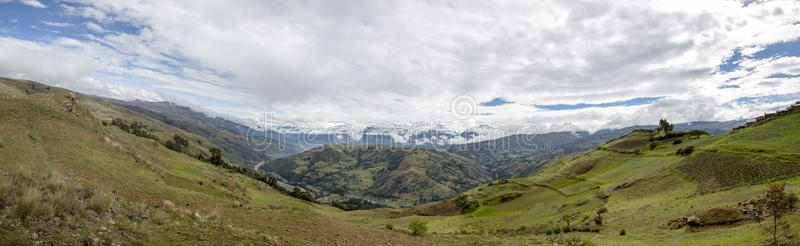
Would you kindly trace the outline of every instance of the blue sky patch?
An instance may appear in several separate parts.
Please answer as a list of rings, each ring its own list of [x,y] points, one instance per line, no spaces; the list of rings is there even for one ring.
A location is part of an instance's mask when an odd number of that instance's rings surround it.
[[[743,58],[755,59],[759,60],[777,57],[800,57],[800,39],[796,39],[791,41],[774,43],[766,46],[766,47],[750,56],[743,56],[741,52],[741,48],[734,49],[734,54],[719,65],[719,70],[725,73],[734,71],[740,68],[739,63]]]
[[[791,93],[789,94],[784,94],[774,95],[755,97],[743,97],[733,100],[732,103],[746,104],[750,104],[763,103],[763,104],[770,103],[783,102],[800,100],[800,93]]]
[[[739,68],[739,63],[743,58],[742,54],[740,49],[735,49],[734,52],[733,56],[732,56],[728,58],[719,66],[719,70],[724,72],[725,73],[733,71]]]
[[[738,85],[721,85],[721,86],[717,88],[722,89],[736,88],[740,88],[740,86]]]
[[[777,73],[769,76],[766,78],[791,78],[800,77],[800,75],[795,75],[783,73]]]
[[[501,98],[494,98],[493,100],[485,102],[480,102],[480,106],[491,107],[503,105],[508,104],[514,103],[506,100],[507,99]]]
[[[602,108],[620,106],[634,106],[641,105],[650,104],[665,97],[640,97],[627,100],[604,103],[590,104],[585,103],[573,104],[565,104],[543,105],[532,105],[538,108],[550,110],[571,110],[587,108],[593,108],[597,107]]]
[[[796,39],[791,41],[790,41],[771,44],[767,46],[762,50],[755,53],[751,56],[755,59],[763,59],[775,57],[782,57],[786,56],[795,57],[800,57],[800,39]]]

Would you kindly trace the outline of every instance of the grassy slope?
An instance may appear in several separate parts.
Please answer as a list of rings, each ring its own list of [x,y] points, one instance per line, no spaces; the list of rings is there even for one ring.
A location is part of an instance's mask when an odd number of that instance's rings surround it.
[[[125,212],[151,211],[165,214],[163,223],[128,220],[127,214],[116,213],[117,223],[100,222],[87,224],[84,229],[62,228],[57,230],[75,231],[75,236],[69,233],[40,236],[37,240],[56,242],[80,243],[89,233],[103,240],[112,240],[114,233],[107,233],[99,228],[106,227],[112,232],[130,230],[126,225],[134,226],[138,232],[137,237],[116,239],[121,241],[131,240],[147,244],[187,244],[191,242],[203,244],[229,244],[237,242],[261,244],[327,244],[359,242],[369,244],[420,244],[426,241],[451,241],[440,237],[415,238],[401,233],[372,229],[345,222],[328,215],[337,215],[338,210],[325,206],[308,203],[283,195],[248,177],[195,160],[189,156],[171,151],[152,140],[133,136],[114,127],[103,127],[86,108],[79,104],[72,105],[74,113],[69,111],[65,104],[71,97],[65,94],[27,94],[18,88],[0,83],[0,170],[3,174],[18,173],[31,173],[60,176],[76,185],[95,188],[100,192],[111,194]],[[0,237],[22,244],[34,243],[32,233],[43,229],[18,227],[10,232],[4,224]],[[182,213],[184,208],[202,216],[205,220],[193,220]],[[168,199],[178,206],[176,211],[167,210],[159,204]],[[107,106],[105,114],[125,114]],[[235,202],[243,203],[243,207],[233,207]]]
[[[398,217],[399,211],[382,210],[353,212],[352,217],[367,217],[375,227],[385,224],[404,225],[414,220],[428,221],[432,231],[443,233],[458,233],[462,231],[481,234],[499,229],[514,229],[556,222],[561,216],[578,212],[591,216],[602,206],[608,209],[599,233],[571,233],[593,241],[601,245],[639,245],[643,244],[664,245],[749,245],[756,244],[766,239],[759,224],[753,223],[731,228],[707,230],[690,234],[683,229],[673,230],[659,229],[658,225],[678,217],[690,215],[700,210],[724,206],[733,206],[754,197],[762,191],[764,182],[780,180],[787,182],[792,192],[800,192],[800,178],[795,171],[800,165],[800,114],[796,113],[763,125],[729,133],[695,139],[682,138],[683,144],[673,145],[673,139],[659,141],[655,150],[649,150],[649,137],[636,132],[591,151],[566,158],[531,177],[514,179],[505,184],[482,185],[465,193],[483,205],[473,213],[456,216],[418,216]],[[501,236],[511,242],[541,242],[546,236],[529,235]],[[794,234],[800,233],[800,214],[792,214],[786,218],[793,226]],[[686,157],[675,155],[676,149],[696,146],[695,154]],[[521,193],[520,197],[510,201],[499,203],[497,198],[502,194]],[[613,150],[631,151],[640,149],[641,155],[617,153]],[[726,156],[747,160],[733,163]],[[713,189],[702,189],[709,183],[714,184]],[[626,229],[627,236],[618,235],[621,229]],[[598,194],[609,195],[607,200],[600,199]],[[746,165],[752,165],[771,168],[750,168]],[[782,165],[776,172],[771,165]],[[488,237],[501,237],[494,233]],[[753,180],[752,175],[762,177]],[[727,182],[713,182],[723,179]]]

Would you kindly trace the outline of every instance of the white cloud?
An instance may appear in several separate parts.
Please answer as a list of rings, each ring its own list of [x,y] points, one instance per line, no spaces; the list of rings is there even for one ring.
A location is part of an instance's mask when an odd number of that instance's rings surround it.
[[[47,8],[47,6],[36,0],[20,0],[21,3],[27,5],[38,8]]]
[[[103,33],[107,32],[104,28],[97,24],[89,22],[85,24],[86,28],[97,33]]]
[[[57,27],[69,27],[74,26],[73,24],[69,23],[57,22],[45,21],[41,21],[41,23],[48,26]]]
[[[157,93],[150,91],[140,89],[136,89],[112,84],[102,80],[96,79],[92,77],[87,77],[79,80],[55,84],[57,86],[67,88],[88,94],[104,97],[125,100],[162,101],[162,98]]]
[[[94,66],[90,59],[77,55],[71,54],[68,51],[60,48],[44,46],[38,43],[8,38],[0,38],[0,73],[6,76],[17,77],[53,83],[64,80],[70,81],[77,80],[94,71]]]
[[[106,97],[127,100],[139,100],[156,101],[162,99],[156,92],[140,89],[135,89],[110,83],[90,76],[97,67],[92,59],[82,54],[74,52],[75,45],[81,44],[76,40],[60,39],[51,44],[47,44],[0,37],[0,76],[28,79],[62,87],[84,93]]]

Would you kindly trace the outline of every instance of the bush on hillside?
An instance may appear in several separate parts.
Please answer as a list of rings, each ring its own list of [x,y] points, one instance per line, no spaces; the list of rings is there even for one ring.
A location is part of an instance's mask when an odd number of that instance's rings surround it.
[[[682,140],[680,139],[675,139],[677,140],[673,141],[672,145],[673,143],[673,145],[677,145],[682,143]]]
[[[591,241],[585,240],[577,236],[573,236],[575,237],[564,238],[560,238],[557,243],[560,245],[571,246],[592,246],[596,245]]]
[[[657,143],[653,142],[652,141],[649,145],[649,149],[652,150],[656,148],[658,146]]]
[[[183,152],[186,147],[188,147],[188,140],[176,134],[173,136],[173,140],[169,140],[164,144],[167,148],[177,152]]]
[[[461,214],[465,214],[473,212],[478,209],[480,205],[479,204],[476,200],[469,199],[468,195],[462,194],[461,194],[453,201],[460,210]]]
[[[299,189],[298,187],[295,187],[291,193],[289,195],[299,199],[311,202],[316,202],[312,194],[307,191]]]
[[[687,156],[693,153],[695,148],[694,146],[689,146],[685,148],[681,148],[676,151],[676,154],[679,155],[683,156]]]
[[[348,211],[357,210],[357,207],[354,207],[350,205],[343,204],[337,201],[333,201],[331,205],[344,211]]]
[[[622,229],[619,234],[619,235],[623,236],[626,235],[626,231],[623,229]]]
[[[596,225],[602,225],[603,223],[603,217],[599,214],[598,214],[594,217],[594,221]]]
[[[424,235],[427,232],[428,228],[426,223],[425,222],[417,221],[412,221],[407,227],[409,230],[411,235],[420,236]]]
[[[130,125],[126,122],[120,118],[116,118],[112,120],[111,125],[117,126],[121,130],[140,137],[158,140],[158,138],[150,133],[147,129],[147,125],[143,124],[142,122],[136,121],[130,124]]]
[[[655,139],[658,140],[663,140],[668,139],[681,137],[686,136],[687,133],[685,132],[670,132],[666,134],[665,135],[656,137]]]
[[[695,129],[697,130],[691,130],[686,134],[694,137],[699,137],[703,135],[710,135],[705,131]]]

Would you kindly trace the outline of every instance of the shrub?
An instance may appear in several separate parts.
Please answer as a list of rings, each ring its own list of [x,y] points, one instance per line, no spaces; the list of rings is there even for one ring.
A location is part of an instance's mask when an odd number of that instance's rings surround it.
[[[595,216],[594,219],[596,225],[602,225],[603,221],[603,219],[601,215],[599,214]]]
[[[626,235],[626,231],[623,229],[622,229],[619,234],[619,235],[623,236]]]
[[[307,201],[316,203],[316,201],[313,196],[312,194],[307,191],[299,189],[298,187],[294,187],[293,191],[288,195],[290,195],[296,198]]]
[[[689,155],[694,152],[695,147],[693,146],[687,146],[689,147],[678,149],[676,152],[677,155],[685,156]]]
[[[53,212],[53,208],[46,203],[43,202],[43,197],[41,191],[33,187],[25,187],[22,193],[22,196],[17,199],[13,212],[14,216],[24,221],[29,217],[46,217],[50,216]]]
[[[409,230],[411,235],[420,236],[424,235],[427,232],[428,228],[426,223],[424,222],[416,221],[412,221],[407,227]]]
[[[682,140],[680,139],[675,139],[677,140],[673,141],[672,145],[673,143],[673,145],[677,145],[682,143]]]
[[[358,207],[349,206],[341,203],[337,201],[333,201],[332,203],[332,207],[333,206],[340,209],[344,211],[350,211],[358,209],[356,208]]]
[[[116,118],[112,120],[111,125],[117,126],[121,130],[137,136],[152,139],[157,140],[159,139],[146,130],[147,126],[141,122],[136,121],[128,125],[125,121],[120,118]]]
[[[657,143],[653,142],[652,141],[649,145],[649,149],[652,150],[656,148],[658,146]]]
[[[83,211],[83,206],[75,189],[67,189],[61,188],[54,191],[55,193],[54,202],[57,214],[62,216],[78,214]]]
[[[559,245],[574,246],[591,246],[596,245],[592,242],[587,240],[580,239],[582,238],[576,236],[568,238],[564,239],[558,241]]]
[[[688,135],[696,137],[700,137],[702,135],[709,135],[708,133],[702,130],[692,130],[686,133],[688,134]]]
[[[111,207],[112,201],[110,198],[103,194],[98,192],[97,192],[91,196],[87,201],[87,206],[86,204],[87,209],[93,210],[99,214],[106,211],[107,208]]]
[[[475,200],[471,200],[467,195],[461,194],[453,201],[460,210],[462,214],[465,214],[473,212],[479,208],[480,207],[479,203]],[[503,197],[501,197],[501,200],[503,200]]]
[[[388,230],[393,230],[394,228],[392,224],[385,224],[385,228]]]
[[[603,207],[602,206],[599,210],[598,208],[597,214],[607,213],[606,212],[608,211],[607,208]]]

